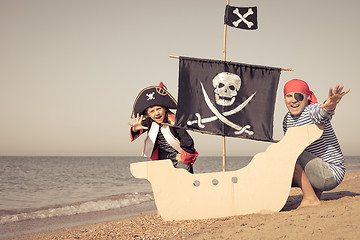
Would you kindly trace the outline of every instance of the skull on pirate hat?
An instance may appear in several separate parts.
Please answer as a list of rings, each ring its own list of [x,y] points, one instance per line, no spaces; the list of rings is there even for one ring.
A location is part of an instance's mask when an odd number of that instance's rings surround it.
[[[133,111],[132,116],[139,114],[139,115],[143,115],[145,114],[145,110],[149,107],[157,106],[161,106],[170,109],[176,109],[177,107],[177,103],[173,96],[167,91],[167,89],[163,83],[162,82],[157,86],[152,86],[144,88],[138,95],[135,100],[133,107]]]

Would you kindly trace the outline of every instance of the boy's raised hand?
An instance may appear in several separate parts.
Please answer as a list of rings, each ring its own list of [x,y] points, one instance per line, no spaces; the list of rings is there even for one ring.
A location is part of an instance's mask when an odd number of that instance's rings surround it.
[[[134,123],[128,123],[131,127],[132,125],[132,131],[135,132],[136,132],[142,129],[148,129],[148,127],[143,126],[141,123],[143,119],[143,115],[139,116],[139,114],[136,115],[138,116],[133,115],[133,117]]]
[[[331,111],[335,110],[337,104],[339,103],[343,96],[347,94],[350,90],[350,89],[347,90],[343,92],[343,90],[344,86],[342,84],[341,86],[337,85],[334,90],[331,87],[329,90],[329,95],[327,99],[323,104],[318,107],[320,108],[324,108],[327,110]]]

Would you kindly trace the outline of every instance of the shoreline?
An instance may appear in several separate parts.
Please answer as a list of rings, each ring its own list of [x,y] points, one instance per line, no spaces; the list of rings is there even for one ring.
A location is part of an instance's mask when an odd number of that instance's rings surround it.
[[[104,222],[115,221],[149,214],[156,213],[156,206],[154,201],[148,201],[150,202],[145,202],[138,205],[114,209],[78,214],[74,215],[50,217],[46,218],[25,220],[11,223],[0,224],[0,240],[9,239],[15,239],[21,236],[46,232],[56,231],[60,229],[66,229],[93,224],[98,224]]]
[[[321,206],[297,208],[302,198],[300,188],[292,188],[288,199],[282,211],[273,213],[261,214],[260,213],[215,219],[179,221],[163,221],[155,212],[149,211],[142,215],[122,218],[119,215],[117,220],[105,220],[99,223],[90,224],[86,223],[76,227],[68,227],[64,226],[60,229],[23,235],[7,238],[20,240],[29,239],[106,239],[217,239],[221,238],[230,239],[283,239],[317,239],[321,238],[332,239],[358,239],[360,234],[360,183],[360,171],[347,173],[342,183],[334,190],[322,193]]]

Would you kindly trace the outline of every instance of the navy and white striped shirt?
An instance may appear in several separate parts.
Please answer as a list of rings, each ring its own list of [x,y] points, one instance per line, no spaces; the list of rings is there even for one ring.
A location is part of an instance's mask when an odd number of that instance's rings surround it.
[[[289,111],[285,116],[283,122],[283,130],[285,134],[287,130],[290,127],[306,125],[317,123],[321,124],[325,124],[324,132],[321,137],[306,148],[305,150],[311,153],[320,158],[326,162],[332,171],[336,180],[339,185],[344,178],[345,172],[344,158],[339,145],[337,138],[333,129],[330,121],[334,115],[334,111],[328,111],[323,108],[319,108],[319,103],[311,104],[306,107],[305,108],[299,117],[293,117]]]

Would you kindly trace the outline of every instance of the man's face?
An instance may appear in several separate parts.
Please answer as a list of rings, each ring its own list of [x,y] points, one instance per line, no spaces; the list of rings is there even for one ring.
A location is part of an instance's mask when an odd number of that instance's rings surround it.
[[[293,92],[289,93],[288,92],[285,96],[285,103],[287,107],[291,114],[295,117],[299,117],[302,112],[307,105],[308,107],[309,97],[309,96],[305,94]]]
[[[163,122],[165,118],[166,113],[166,109],[164,107],[160,106],[152,106],[154,107],[150,107],[146,110],[146,114],[153,120],[157,123],[159,124],[163,123]]]

